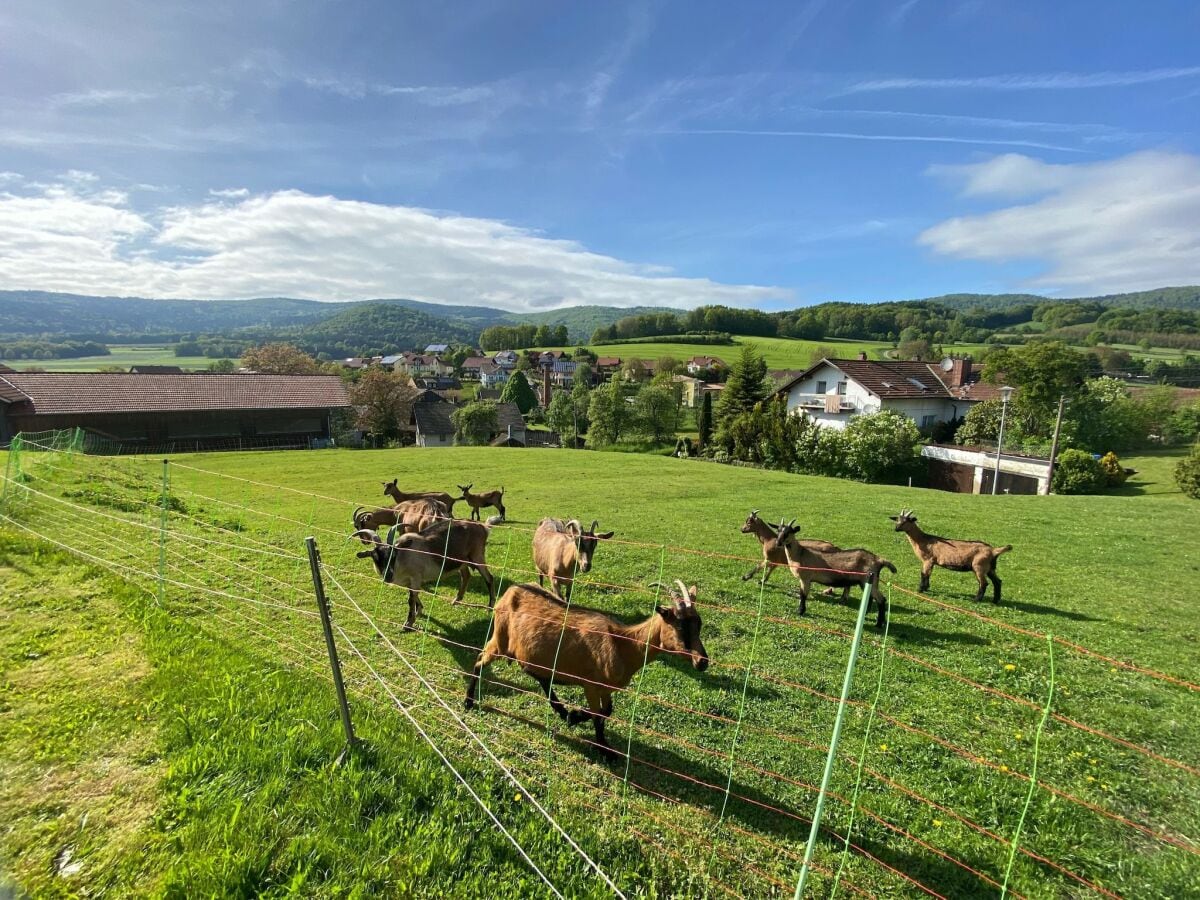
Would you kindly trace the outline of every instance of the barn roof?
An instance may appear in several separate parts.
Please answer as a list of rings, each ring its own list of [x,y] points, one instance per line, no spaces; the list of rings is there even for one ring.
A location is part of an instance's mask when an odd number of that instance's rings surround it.
[[[344,408],[350,405],[345,386],[339,377],[323,375],[214,374],[204,373],[164,374],[85,373],[12,373],[0,376],[0,398],[9,402],[25,402],[36,415],[92,413],[125,413],[224,410],[306,409]]]
[[[779,392],[786,392],[795,384],[823,365],[827,364],[837,369],[871,393],[883,399],[925,398],[930,397],[950,398],[954,396],[938,374],[935,366],[920,361],[880,361],[853,359],[823,359],[798,375],[779,388]]]
[[[451,419],[451,414],[458,408],[453,404],[446,402],[422,402],[414,404],[412,408],[414,423],[418,431],[423,434],[441,435],[454,434],[456,429]]]

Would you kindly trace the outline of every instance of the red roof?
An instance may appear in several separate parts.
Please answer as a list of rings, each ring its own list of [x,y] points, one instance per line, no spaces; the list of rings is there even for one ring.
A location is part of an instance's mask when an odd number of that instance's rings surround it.
[[[341,408],[350,406],[345,386],[339,377],[323,375],[214,374],[200,373],[142,375],[117,373],[14,373],[0,376],[0,399],[27,403],[32,414],[45,415],[55,414],[280,409],[316,409]]]
[[[595,363],[597,367],[617,367],[621,365],[622,361],[620,357],[598,357]]]

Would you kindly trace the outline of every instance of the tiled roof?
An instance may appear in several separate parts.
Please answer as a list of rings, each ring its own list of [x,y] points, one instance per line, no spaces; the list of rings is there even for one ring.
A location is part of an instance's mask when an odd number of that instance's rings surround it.
[[[137,374],[182,374],[183,370],[181,367],[172,365],[135,365],[130,368],[130,373]]]
[[[215,374],[198,373],[159,375],[112,373],[16,373],[0,376],[0,392],[7,397],[13,388],[29,399],[34,413],[43,415],[114,412],[155,412],[205,410],[303,409],[343,408],[350,405],[344,384],[338,376],[314,375]]]
[[[970,382],[957,388],[950,389],[953,396],[957,399],[972,401],[983,401],[1001,398],[1000,386],[982,380]]]
[[[456,429],[450,417],[457,407],[453,404],[446,402],[422,402],[413,405],[413,418],[419,433],[430,435],[453,435]]]
[[[616,367],[621,365],[622,361],[620,357],[598,357],[595,363],[597,367]]]
[[[498,404],[497,411],[497,425],[499,433],[506,433],[510,424],[514,430],[525,430],[525,424],[524,419],[515,403],[507,402]]]
[[[954,396],[938,375],[936,367],[920,361],[879,361],[852,359],[824,359],[781,386],[778,392],[786,392],[796,383],[824,364],[832,365],[871,393],[883,399],[894,399],[932,397],[950,398]]]
[[[490,358],[484,357],[468,357],[462,362],[461,367],[465,369],[477,369],[482,368],[486,365],[495,365]]]

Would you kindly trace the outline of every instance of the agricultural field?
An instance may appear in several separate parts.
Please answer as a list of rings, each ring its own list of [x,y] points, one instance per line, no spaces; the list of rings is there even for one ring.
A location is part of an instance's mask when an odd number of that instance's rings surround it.
[[[11,466],[0,540],[0,583],[13,602],[0,641],[0,817],[8,823],[0,871],[31,895],[91,893],[387,893],[417,896],[531,896],[540,879],[415,729],[413,719],[565,896],[611,896],[613,892],[534,808],[536,799],[627,896],[775,896],[793,891],[836,710],[857,605],[817,597],[799,618],[790,574],[777,571],[765,585],[741,579],[759,556],[755,539],[738,531],[750,508],[799,520],[803,536],[870,548],[894,561],[888,630],[867,629],[816,855],[809,895],[996,896],[1005,882],[1012,897],[1188,897],[1200,882],[1200,745],[1194,604],[1200,507],[1174,490],[1171,452],[1126,459],[1139,473],[1117,496],[979,497],[807,477],[644,455],[460,448],[179,455],[171,460],[163,509],[163,461],[26,452]],[[380,482],[395,478],[410,488],[503,487],[511,521],[492,529],[488,561],[503,585],[530,579],[529,533],[543,515],[575,516],[615,531],[581,580],[575,602],[635,622],[662,600],[654,581],[697,583],[709,670],[659,658],[617,698],[608,737],[629,759],[604,764],[588,744],[592,732],[555,719],[534,683],[511,664],[491,666],[481,709],[462,713],[463,676],[490,629],[485,590],[474,577],[464,605],[452,605],[456,577],[424,597],[418,632],[402,632],[406,600],[381,582],[347,537],[353,508],[382,501]],[[936,569],[929,597],[915,595],[919,564],[886,517],[911,506],[929,530],[1015,546],[1000,562],[1005,602],[974,604],[972,577]],[[316,535],[361,746],[339,761],[340,732],[302,541]]]
[[[91,356],[68,359],[7,359],[2,362],[19,371],[29,367],[35,367],[51,371],[74,372],[94,372],[106,367],[115,366],[126,368],[136,365],[175,365],[187,370],[199,370],[207,368],[215,360],[201,356],[175,356],[171,344],[144,344],[116,345],[109,345],[110,355]]]
[[[882,342],[829,339],[819,341],[749,336],[734,336],[734,345],[718,345],[657,342],[584,345],[599,356],[618,356],[624,359],[634,358],[652,361],[668,355],[682,361],[697,356],[717,356],[729,363],[737,356],[741,344],[754,344],[772,369],[804,369],[811,364],[813,353],[820,347],[833,348],[839,357],[854,357],[860,352],[866,352],[871,359],[883,359],[892,348],[890,343]],[[983,345],[946,345],[947,352],[978,352]],[[574,350],[574,346],[560,348],[548,347],[538,349],[555,349]]]

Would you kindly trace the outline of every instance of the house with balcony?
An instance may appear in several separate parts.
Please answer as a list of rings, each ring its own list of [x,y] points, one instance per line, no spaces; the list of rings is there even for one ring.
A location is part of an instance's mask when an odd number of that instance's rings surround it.
[[[502,367],[492,360],[488,360],[479,367],[479,383],[484,388],[502,388],[509,378],[512,369]]]
[[[713,356],[695,356],[688,360],[686,364],[687,373],[693,377],[707,370],[719,368],[728,368],[727,365],[721,358]]]
[[[939,424],[964,416],[971,406],[995,393],[991,385],[980,384],[972,372],[970,359],[946,359],[939,363],[912,361],[873,361],[860,354],[857,359],[823,359],[779,388],[775,394],[785,396],[788,412],[802,414],[827,427],[843,429],[854,416],[892,409],[909,417],[925,432]]]

